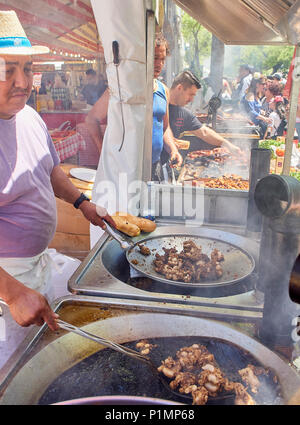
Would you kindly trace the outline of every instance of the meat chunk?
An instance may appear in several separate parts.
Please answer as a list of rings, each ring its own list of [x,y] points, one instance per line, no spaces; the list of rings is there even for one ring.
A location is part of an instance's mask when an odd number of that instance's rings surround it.
[[[227,379],[222,371],[217,365],[213,354],[209,352],[205,346],[198,344],[194,344],[190,346],[180,348],[176,353],[175,358],[170,356],[164,360],[158,368],[158,371],[162,373],[171,380],[169,385],[172,390],[175,390],[182,394],[191,394],[194,405],[202,405],[207,403],[209,397],[217,397],[220,393],[229,392],[235,394],[235,404],[240,405],[252,405],[256,404],[254,400],[247,390],[249,385],[252,392],[256,394],[259,383],[255,373],[260,374],[266,371],[262,368],[257,368],[251,365],[239,371],[241,378],[246,382],[247,388],[240,382],[233,382]]]
[[[137,343],[136,344],[136,348],[144,355],[148,355],[153,349],[157,347],[157,344],[152,344],[147,340],[142,340]]]
[[[206,254],[202,252],[201,246],[197,246],[193,240],[188,240],[183,242],[183,248],[181,252],[178,252],[176,248],[163,248],[165,255],[156,254],[153,264],[156,272],[165,276],[169,280],[179,281],[187,283],[194,282],[200,282],[207,279],[215,280],[219,278],[223,275],[223,271],[220,262],[224,260],[224,255],[219,250],[215,249],[211,253],[210,257]]]
[[[145,256],[149,256],[151,253],[149,248],[144,245],[140,244],[138,244],[141,254]]]
[[[257,393],[258,387],[260,386],[260,382],[255,374],[255,370],[254,366],[250,365],[247,366],[247,367],[238,371],[238,372],[242,379],[245,383],[247,387],[251,386],[250,387],[252,393]]]

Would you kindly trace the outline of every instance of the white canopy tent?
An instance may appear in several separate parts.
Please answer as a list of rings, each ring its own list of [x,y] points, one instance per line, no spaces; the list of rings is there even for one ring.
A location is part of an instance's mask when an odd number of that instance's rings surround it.
[[[97,171],[92,197],[93,201],[99,206],[104,207],[111,214],[117,211],[129,211],[138,215],[139,194],[141,187],[144,150],[144,142],[146,131],[147,70],[146,63],[146,0],[115,0],[111,1],[103,0],[91,0],[92,5],[100,37],[103,43],[105,58],[107,65],[106,69],[110,93],[110,97],[107,124],[100,161]],[[99,229],[91,225],[91,246],[95,243],[101,233]],[[115,41],[119,50],[119,64],[115,54],[114,56],[112,45]]]

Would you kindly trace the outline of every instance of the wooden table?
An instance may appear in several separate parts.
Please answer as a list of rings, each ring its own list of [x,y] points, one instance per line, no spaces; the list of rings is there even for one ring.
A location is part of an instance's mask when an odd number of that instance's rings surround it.
[[[90,250],[90,225],[83,215],[80,210],[76,210],[74,206],[56,197],[57,213],[57,226],[55,235],[49,246],[66,255],[77,258],[81,260],[86,257]],[[73,168],[78,168],[78,165],[70,164],[60,164],[60,167],[71,180],[77,188],[91,198],[91,188],[84,190],[82,186],[89,184],[78,179],[72,178],[70,171]]]

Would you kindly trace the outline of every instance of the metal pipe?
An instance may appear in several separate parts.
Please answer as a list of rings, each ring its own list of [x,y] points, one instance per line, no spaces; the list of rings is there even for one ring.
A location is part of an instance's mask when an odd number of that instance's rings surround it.
[[[259,180],[269,174],[270,167],[271,151],[268,149],[253,148],[255,149],[251,149],[250,170],[249,173],[249,197],[248,201],[247,222],[247,230],[251,232],[260,232],[262,224],[262,215],[258,209],[255,203],[254,198],[254,194],[256,185]]]
[[[290,106],[288,120],[288,128],[286,137],[285,148],[285,152],[282,175],[289,175],[290,171],[292,151],[293,145],[294,135],[296,119],[299,93],[300,89],[300,67],[296,65],[300,63],[300,45],[298,44],[296,48],[296,52],[294,62],[295,63],[294,72],[292,78],[292,83],[290,101]]]
[[[295,179],[288,176],[270,175],[263,178],[258,182],[255,190],[254,197],[258,210],[264,215],[263,228],[263,235],[259,259],[258,276],[259,288],[264,294],[263,318],[259,330],[259,335],[267,345],[289,347],[293,346],[293,323],[300,311],[300,306],[291,300],[289,294],[289,286],[290,276],[296,259],[300,252],[300,183]]]

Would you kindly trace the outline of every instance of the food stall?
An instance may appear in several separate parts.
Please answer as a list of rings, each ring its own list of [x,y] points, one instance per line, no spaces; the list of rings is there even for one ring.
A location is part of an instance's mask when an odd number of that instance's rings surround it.
[[[157,367],[184,347],[202,350],[202,355],[211,357],[200,365],[208,368],[202,376],[208,397],[195,404],[240,404],[287,404],[300,404],[297,396],[300,386],[297,316],[300,307],[289,299],[289,282],[292,269],[300,248],[299,209],[300,189],[293,179],[266,175],[254,191],[255,202],[263,219],[262,236],[259,231],[254,236],[247,234],[245,219],[247,213],[248,187],[221,189],[193,184],[203,177],[192,175],[192,184],[172,185],[168,184],[155,185],[148,181],[150,157],[147,149],[151,143],[151,126],[147,116],[138,122],[135,136],[132,130],[132,116],[126,103],[123,113],[129,118],[123,154],[117,163],[121,170],[125,157],[133,169],[130,177],[143,176],[144,197],[141,204],[141,215],[153,214],[156,218],[157,228],[149,234],[142,231],[133,239],[136,250],[125,250],[119,242],[105,233],[101,236],[68,282],[71,295],[53,303],[53,308],[63,320],[91,333],[139,352],[139,344],[148,344],[148,355]],[[112,351],[112,343],[107,351],[95,341],[87,341],[82,334],[76,335],[63,329],[54,334],[45,326],[33,330],[0,374],[0,404],[109,404],[107,397],[113,397],[114,402],[122,401],[116,397],[126,396],[126,404],[148,403],[165,405],[172,401],[183,401],[166,390],[147,366]],[[206,249],[207,254],[216,249],[224,254],[222,279],[184,282],[153,273],[153,261],[161,259],[157,246],[163,246],[165,253],[191,245],[191,240]],[[110,111],[106,139],[111,140],[114,149],[121,146],[122,130],[119,92],[113,83],[115,92]],[[226,166],[226,157],[218,150],[205,155],[199,154],[187,157],[185,172],[193,171],[188,165],[198,160],[203,167],[213,161],[218,163],[219,170]],[[92,1],[97,22],[110,21],[111,2]],[[133,162],[142,152],[126,144],[132,136],[135,142],[145,133],[143,168],[134,169]],[[125,10],[126,24],[122,21],[122,7],[114,9],[115,20],[124,25],[120,39],[126,38],[126,30],[132,32],[131,21]],[[140,20],[135,17],[135,22],[148,23],[147,29],[150,35],[154,14],[146,1]],[[136,93],[136,80],[128,103],[135,99],[134,109],[148,110]],[[245,29],[248,43],[250,35],[261,42],[264,32],[246,28],[248,17],[240,35]],[[109,76],[114,84],[120,78],[111,60],[106,62],[111,64]],[[245,397],[240,401],[237,387],[233,385],[230,398],[226,396],[233,381],[248,388],[238,387]],[[144,92],[152,94],[152,76],[148,83],[140,76]],[[118,31],[114,27],[112,35],[107,35],[108,55],[111,59],[111,43]],[[137,249],[142,244],[149,248],[150,254],[145,256]],[[230,382],[218,379],[215,369],[221,370]],[[244,374],[254,376],[255,384],[252,388]],[[271,43],[274,33],[263,25]],[[147,72],[153,76],[150,58]],[[131,0],[126,0],[128,10],[132,10]],[[186,2],[187,7],[195,11],[190,2]],[[239,197],[244,205],[234,203]],[[193,404],[190,396],[184,403]],[[102,163],[101,173],[107,170]],[[133,49],[126,54],[134,56]],[[130,67],[136,58],[131,57]],[[214,18],[221,16],[214,11]],[[139,54],[139,66],[143,62]],[[111,163],[107,155],[107,167]],[[110,173],[117,171],[114,165]],[[131,259],[132,252],[138,256]],[[145,42],[144,25],[142,33]]]

